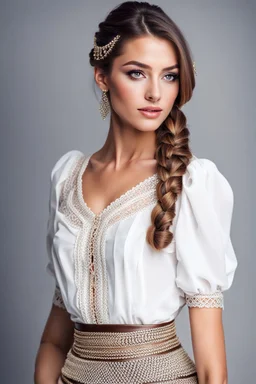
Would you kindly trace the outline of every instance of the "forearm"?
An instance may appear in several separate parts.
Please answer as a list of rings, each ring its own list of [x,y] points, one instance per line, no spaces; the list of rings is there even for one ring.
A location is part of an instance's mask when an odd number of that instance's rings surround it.
[[[219,374],[215,372],[200,372],[202,373],[198,374],[199,384],[228,384],[228,380],[226,374]]]
[[[65,353],[58,347],[51,343],[44,342],[40,344],[40,346],[36,358],[35,365],[34,380],[34,384],[56,384],[62,368],[64,364],[66,357]]]
[[[193,350],[198,378],[200,384],[228,384],[228,377],[226,356],[224,332],[222,320],[222,308],[203,308],[191,307],[189,312],[190,316],[191,332],[192,336]]]

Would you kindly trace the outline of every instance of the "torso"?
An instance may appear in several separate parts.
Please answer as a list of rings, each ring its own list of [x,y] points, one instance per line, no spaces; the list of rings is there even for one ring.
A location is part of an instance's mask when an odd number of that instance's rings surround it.
[[[160,251],[153,249],[147,242],[147,230],[151,224],[152,212],[158,201],[157,188],[160,179],[156,173],[152,175],[152,169],[147,168],[149,176],[145,180],[146,172],[134,172],[133,178],[120,180],[93,172],[85,173],[90,157],[74,149],[63,155],[56,163],[51,175],[51,187],[50,210],[47,231],[47,245],[50,259],[47,268],[50,274],[55,276],[58,290],[56,298],[56,303],[60,294],[64,306],[69,313],[72,321],[91,324],[151,324],[169,321],[176,318],[186,302],[185,293],[192,297],[189,306],[201,304],[201,297],[198,292],[202,293],[202,301],[209,290],[209,286],[215,287],[216,283],[222,282],[222,287],[227,287],[228,277],[231,284],[237,262],[228,234],[229,227],[226,220],[231,217],[232,191],[227,181],[212,162],[206,159],[198,159],[194,156],[183,179],[183,190],[175,204],[176,214],[170,229],[174,236],[172,242]],[[91,206],[98,209],[97,215],[88,207],[83,198],[82,178],[84,174],[89,191],[85,191],[86,198]],[[219,266],[216,263],[216,252],[224,256]],[[95,174],[94,184],[99,186],[97,192],[90,181]],[[114,194],[114,182],[119,184],[118,193]],[[229,247],[224,249],[224,237],[229,241]],[[228,262],[229,275],[224,274]],[[218,210],[229,204],[223,213]],[[219,196],[217,190],[224,192]],[[129,171],[125,175],[133,175]]]

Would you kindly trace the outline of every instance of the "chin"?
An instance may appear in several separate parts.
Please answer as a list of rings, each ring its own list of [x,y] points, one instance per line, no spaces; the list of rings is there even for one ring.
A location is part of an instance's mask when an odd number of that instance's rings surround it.
[[[162,123],[157,123],[157,125],[155,121],[154,125],[151,121],[151,125],[149,122],[148,124],[144,122],[142,122],[138,127],[138,122],[135,126],[134,124],[134,129],[138,130],[142,132],[152,132],[157,130],[161,124]]]

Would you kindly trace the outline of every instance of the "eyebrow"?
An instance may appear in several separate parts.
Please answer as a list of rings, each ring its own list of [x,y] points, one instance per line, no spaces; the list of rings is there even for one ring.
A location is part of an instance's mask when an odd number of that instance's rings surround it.
[[[132,65],[136,65],[142,68],[148,69],[152,69],[153,68],[148,65],[137,61],[132,60],[134,61],[130,61],[124,64],[123,65],[123,66]],[[171,69],[179,68],[179,66],[180,65],[176,64],[175,65],[165,68],[162,69],[162,71],[173,70]]]

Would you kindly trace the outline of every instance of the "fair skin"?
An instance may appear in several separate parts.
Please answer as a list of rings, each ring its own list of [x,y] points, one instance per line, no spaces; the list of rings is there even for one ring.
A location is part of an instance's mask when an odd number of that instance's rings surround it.
[[[174,49],[168,41],[151,36],[144,36],[126,42],[122,55],[114,59],[112,70],[109,75],[104,74],[99,68],[95,67],[94,73],[95,81],[101,90],[110,90],[111,110],[110,125],[106,141],[101,149],[92,155],[82,178],[84,200],[94,213],[98,214],[118,197],[137,184],[157,171],[157,164],[154,158],[155,150],[155,131],[166,118],[171,110],[179,91],[179,79],[174,77],[179,73],[177,57]],[[200,384],[227,384],[227,375],[224,336],[222,321],[222,310],[218,308],[189,308],[189,314],[194,355]],[[66,355],[72,343],[73,324],[66,311],[53,305],[43,334],[40,347],[38,352],[35,373],[35,384],[60,384],[58,377]],[[138,109],[147,106],[156,106],[161,108],[162,112],[157,118],[151,119],[140,113]],[[135,60],[138,64],[124,65]],[[141,67],[138,63],[146,64],[147,68]],[[166,70],[173,66],[177,68]],[[128,74],[132,70],[136,72]]]
[[[67,311],[57,306],[52,305],[40,342],[40,346],[38,350],[35,363],[34,382],[36,384],[63,384],[59,377],[61,368],[64,364],[67,353],[73,342],[74,323],[70,319],[70,317]]]

